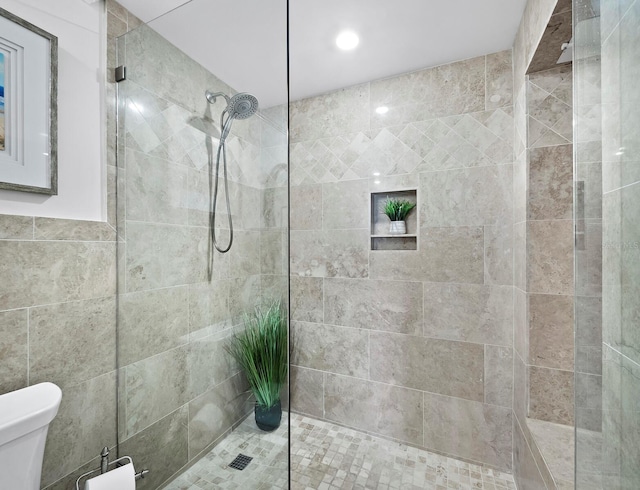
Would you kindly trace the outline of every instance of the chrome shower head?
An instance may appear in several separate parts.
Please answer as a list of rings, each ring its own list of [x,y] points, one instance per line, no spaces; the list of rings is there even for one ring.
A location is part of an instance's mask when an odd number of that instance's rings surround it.
[[[228,102],[227,111],[232,119],[246,119],[257,113],[259,104],[256,97],[247,93],[240,93],[233,96]]]

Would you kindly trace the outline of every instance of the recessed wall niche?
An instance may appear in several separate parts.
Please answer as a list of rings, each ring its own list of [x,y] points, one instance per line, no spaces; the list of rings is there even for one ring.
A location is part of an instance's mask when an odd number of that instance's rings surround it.
[[[370,194],[371,238],[371,250],[375,251],[394,250],[418,250],[418,217],[419,209],[417,195],[417,189],[403,189],[405,190],[384,191],[374,192]],[[406,200],[416,204],[415,208],[410,212],[405,221],[406,225],[406,234],[394,234],[390,233],[390,219],[383,213],[384,204],[388,199],[395,199]]]

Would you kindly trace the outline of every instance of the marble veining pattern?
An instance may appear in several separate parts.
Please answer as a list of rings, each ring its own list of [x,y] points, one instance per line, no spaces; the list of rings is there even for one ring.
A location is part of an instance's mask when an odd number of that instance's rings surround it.
[[[367,434],[297,414],[291,414],[291,425],[286,424],[286,412],[281,427],[273,433],[265,434],[257,430],[251,415],[239,427],[186,472],[165,486],[164,490],[240,489],[249,490],[283,489],[302,490],[327,490],[375,488],[381,490],[393,489],[438,490],[452,489],[463,490],[515,490],[514,478],[509,474],[375,437]],[[238,471],[227,466],[239,452],[255,458],[244,471]],[[287,438],[291,434],[291,488],[287,482]]]

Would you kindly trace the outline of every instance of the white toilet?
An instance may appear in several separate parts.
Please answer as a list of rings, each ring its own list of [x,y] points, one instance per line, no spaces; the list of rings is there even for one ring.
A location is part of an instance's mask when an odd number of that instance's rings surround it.
[[[43,457],[48,427],[51,421],[55,418],[61,401],[62,393],[59,387],[49,382],[39,384],[5,394],[0,396],[0,489],[38,490],[40,485]]]

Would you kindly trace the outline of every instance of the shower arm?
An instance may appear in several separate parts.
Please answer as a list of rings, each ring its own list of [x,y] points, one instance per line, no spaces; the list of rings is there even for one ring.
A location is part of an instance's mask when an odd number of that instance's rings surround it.
[[[222,92],[212,92],[208,90],[207,90],[205,94],[206,98],[207,99],[209,103],[214,104],[217,98],[217,97],[221,96],[224,97],[227,102],[227,104],[229,104],[231,100],[229,96]]]

